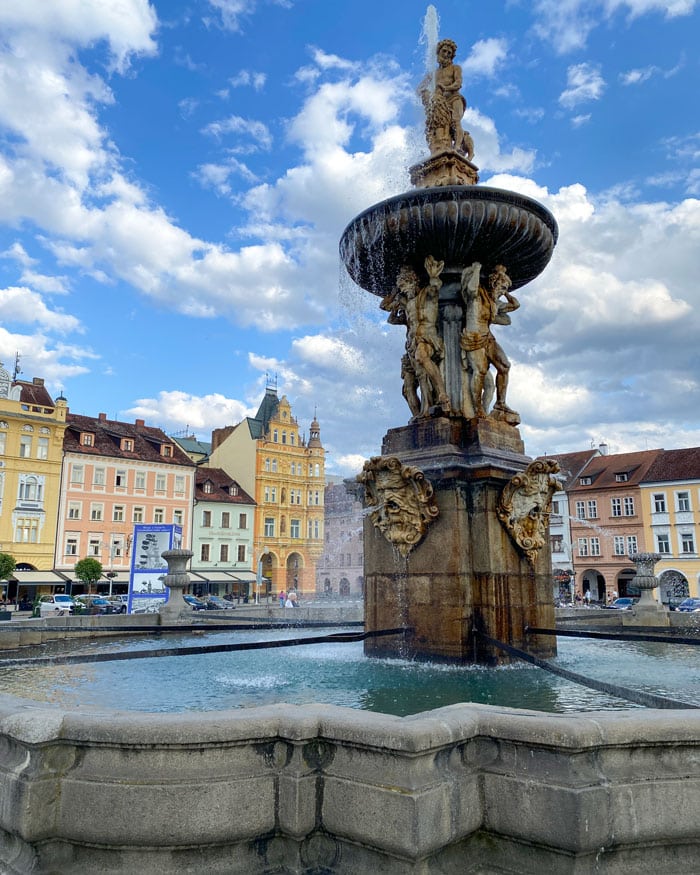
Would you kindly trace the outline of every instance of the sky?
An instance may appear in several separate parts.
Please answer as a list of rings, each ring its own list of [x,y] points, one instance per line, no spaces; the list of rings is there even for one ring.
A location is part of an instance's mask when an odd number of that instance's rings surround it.
[[[557,218],[560,240],[544,274],[517,292],[522,306],[496,334],[512,363],[508,403],[522,415],[521,433],[529,456],[577,451],[606,441],[611,452],[700,445],[700,100],[700,0],[446,0],[433,6],[412,0],[120,0],[24,0],[0,5],[0,360],[12,374],[18,352],[21,379],[43,378],[54,396],[62,392],[74,413],[132,421],[139,417],[171,434],[186,431],[208,441],[213,430],[254,414],[269,382],[289,398],[303,433],[316,413],[330,473],[352,476],[368,457],[379,454],[386,430],[406,424],[411,415],[401,395],[402,327],[388,325],[375,297],[355,287],[338,260],[338,241],[347,224],[366,207],[410,188],[407,167],[428,155],[415,88],[427,69],[425,23],[439,17],[439,36],[455,39],[467,103],[464,125],[472,134],[481,184],[518,191],[542,202]]]

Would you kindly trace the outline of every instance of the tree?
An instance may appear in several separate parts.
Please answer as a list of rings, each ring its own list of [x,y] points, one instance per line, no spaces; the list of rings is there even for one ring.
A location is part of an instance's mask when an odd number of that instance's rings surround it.
[[[97,582],[102,576],[103,570],[102,564],[96,559],[90,557],[86,557],[78,561],[74,568],[74,574],[78,579],[87,584],[88,593],[91,593],[92,584]]]
[[[9,579],[12,575],[16,566],[16,560],[9,554],[0,552],[0,580],[4,581]]]

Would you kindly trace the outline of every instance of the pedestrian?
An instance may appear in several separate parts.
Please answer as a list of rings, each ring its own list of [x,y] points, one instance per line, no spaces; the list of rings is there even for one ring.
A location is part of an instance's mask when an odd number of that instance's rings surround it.
[[[280,606],[281,608],[285,606],[286,598],[286,594],[284,590],[281,590],[279,594],[279,600]]]
[[[297,607],[297,595],[296,591],[290,591],[288,594],[288,600],[291,601],[293,607]]]
[[[584,597],[585,603],[587,607],[590,607],[591,596],[590,589],[589,589],[584,592]]]

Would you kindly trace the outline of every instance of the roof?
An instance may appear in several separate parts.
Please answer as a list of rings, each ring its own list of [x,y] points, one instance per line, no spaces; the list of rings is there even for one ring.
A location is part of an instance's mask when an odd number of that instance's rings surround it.
[[[53,400],[45,387],[43,379],[39,378],[34,378],[32,382],[18,380],[14,381],[13,387],[20,386],[21,390],[19,399],[21,403],[33,406],[54,408],[55,404]]]
[[[655,482],[700,480],[700,447],[661,451],[646,473],[642,482],[649,483]]]
[[[255,505],[255,501],[240,486],[237,481],[222,469],[201,466],[197,468],[195,480],[195,500],[206,502],[219,502],[236,504]],[[211,484],[212,492],[204,492],[204,483]]]
[[[569,487],[570,492],[589,492],[604,489],[620,489],[623,482],[625,487],[638,486],[657,457],[663,451],[658,449],[629,453],[595,456],[578,474]],[[586,484],[579,483],[582,478],[589,478],[591,482]],[[625,475],[625,480],[618,479],[620,475]]]
[[[259,408],[253,420],[262,426],[262,435],[254,435],[251,428],[252,437],[262,437],[267,430],[269,423],[274,417],[279,406],[279,401],[276,388],[268,386]],[[252,422],[249,418],[249,424]]]
[[[98,418],[69,413],[67,415],[67,426],[64,436],[64,451],[90,456],[96,456],[156,462],[180,466],[195,467],[194,463],[174,440],[161,429],[145,425],[142,419],[132,424],[108,419],[102,414]],[[87,447],[80,442],[81,433],[90,433],[94,435],[93,445]],[[122,450],[121,445],[122,438],[130,438],[133,442],[133,450]],[[161,448],[164,444],[172,447],[172,456],[164,457],[161,453]]]
[[[538,458],[556,461],[560,467],[564,490],[568,490],[588,462],[597,456],[601,455],[598,449],[586,449],[586,450],[560,454],[543,456]]]
[[[204,456],[208,456],[211,452],[211,442],[205,442],[201,441],[195,436],[176,437],[171,436],[174,441],[189,455],[191,454]]]

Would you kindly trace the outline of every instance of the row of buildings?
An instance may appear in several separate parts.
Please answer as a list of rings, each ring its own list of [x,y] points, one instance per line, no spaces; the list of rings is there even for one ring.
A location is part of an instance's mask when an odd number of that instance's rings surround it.
[[[64,397],[52,399],[41,379],[15,380],[0,366],[0,552],[11,553],[18,565],[10,597],[73,583],[73,570],[80,557],[96,557],[118,588],[128,582],[134,525],[173,525],[181,527],[183,545],[193,550],[191,572],[194,589],[246,597],[281,590],[356,597],[363,592],[362,508],[340,480],[326,483],[325,454],[316,417],[302,434],[287,397],[278,398],[276,386],[268,385],[256,415],[213,432],[210,444],[187,435],[173,436],[138,419],[131,423],[71,413]],[[628,556],[638,551],[659,553],[660,599],[667,604],[700,591],[700,448],[610,454],[603,444],[590,450],[553,456],[561,468],[561,490],[553,496],[550,529],[554,595],[566,599],[589,592],[593,601],[603,602],[617,595],[634,594],[634,567]]]
[[[12,555],[18,566],[6,595],[32,597],[36,592],[75,583],[73,570],[79,558],[94,557],[100,561],[113,587],[121,588],[128,582],[134,525],[174,525],[182,528],[182,545],[193,550],[191,574],[195,590],[248,596],[290,588],[309,594],[316,589],[316,564],[323,551],[325,465],[318,421],[312,420],[308,437],[301,432],[286,397],[278,398],[276,386],[268,386],[256,416],[214,432],[209,445],[188,436],[171,436],[139,419],[131,423],[72,413],[64,397],[52,399],[42,379],[12,380],[0,366],[0,551]]]

